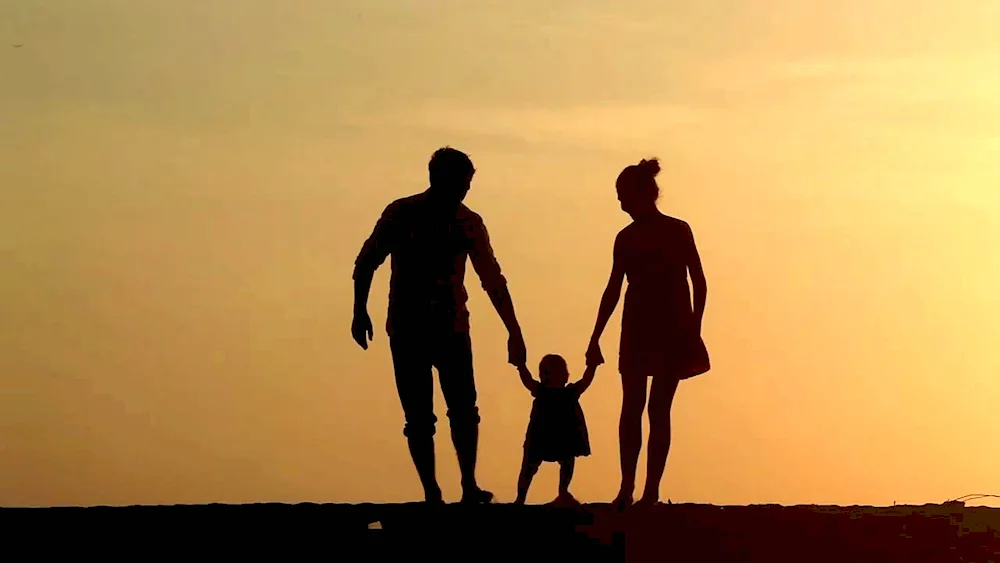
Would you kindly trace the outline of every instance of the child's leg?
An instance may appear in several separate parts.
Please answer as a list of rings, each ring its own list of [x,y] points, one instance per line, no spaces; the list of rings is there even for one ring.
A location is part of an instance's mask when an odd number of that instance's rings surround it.
[[[569,487],[574,473],[575,463],[575,458],[571,457],[568,459],[560,462],[559,491],[559,497],[566,497],[570,496],[569,491]]]
[[[539,469],[541,462],[530,457],[526,449],[524,454],[517,487],[517,498],[514,504],[525,504],[527,493],[533,478]]]

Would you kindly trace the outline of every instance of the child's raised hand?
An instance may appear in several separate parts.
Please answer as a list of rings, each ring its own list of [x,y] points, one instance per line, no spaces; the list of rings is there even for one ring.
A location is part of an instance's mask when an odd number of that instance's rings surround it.
[[[535,381],[525,363],[523,363],[517,366],[517,370],[522,383],[528,390],[533,392],[537,387],[537,381]]]

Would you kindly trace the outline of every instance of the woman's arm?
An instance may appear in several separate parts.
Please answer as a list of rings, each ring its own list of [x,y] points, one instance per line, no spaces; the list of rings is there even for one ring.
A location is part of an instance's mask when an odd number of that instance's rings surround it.
[[[693,309],[696,325],[700,334],[707,298],[707,283],[700,258],[691,228],[688,226],[687,231],[689,251],[688,270],[691,280],[693,295]]]
[[[521,364],[517,369],[522,383],[528,391],[533,394],[535,393],[539,385],[538,381],[534,380],[526,365]]]
[[[621,258],[621,233],[615,240],[612,270],[600,303],[597,318],[590,342],[591,349],[599,348],[599,341],[610,317],[614,311],[620,298],[625,275]],[[588,364],[592,363],[588,358]],[[599,361],[603,361],[602,357]]]

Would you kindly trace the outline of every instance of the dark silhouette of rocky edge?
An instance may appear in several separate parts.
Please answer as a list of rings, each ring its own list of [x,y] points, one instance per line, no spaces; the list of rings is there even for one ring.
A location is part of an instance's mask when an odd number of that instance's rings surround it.
[[[874,561],[988,562],[1000,560],[1000,509],[965,506],[961,503],[891,507],[659,505],[619,514],[606,504],[591,504],[575,509],[499,504],[478,506],[410,504],[305,504],[193,505],[30,509],[0,509],[4,544],[10,554],[22,553],[21,543],[37,558],[46,555],[150,556],[155,555],[317,557],[346,561],[524,561]]]

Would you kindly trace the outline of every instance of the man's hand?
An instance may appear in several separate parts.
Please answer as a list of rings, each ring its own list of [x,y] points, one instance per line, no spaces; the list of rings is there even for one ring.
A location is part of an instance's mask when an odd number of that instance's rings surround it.
[[[368,350],[368,341],[374,339],[373,326],[370,318],[366,310],[355,311],[351,328],[352,335],[354,339],[362,349]]]
[[[519,367],[526,365],[526,346],[523,337],[520,333],[513,333],[509,336],[508,343],[508,362],[512,365]]]
[[[589,346],[586,353],[586,366],[597,366],[603,364],[604,360],[600,346],[599,341],[592,341]]]

